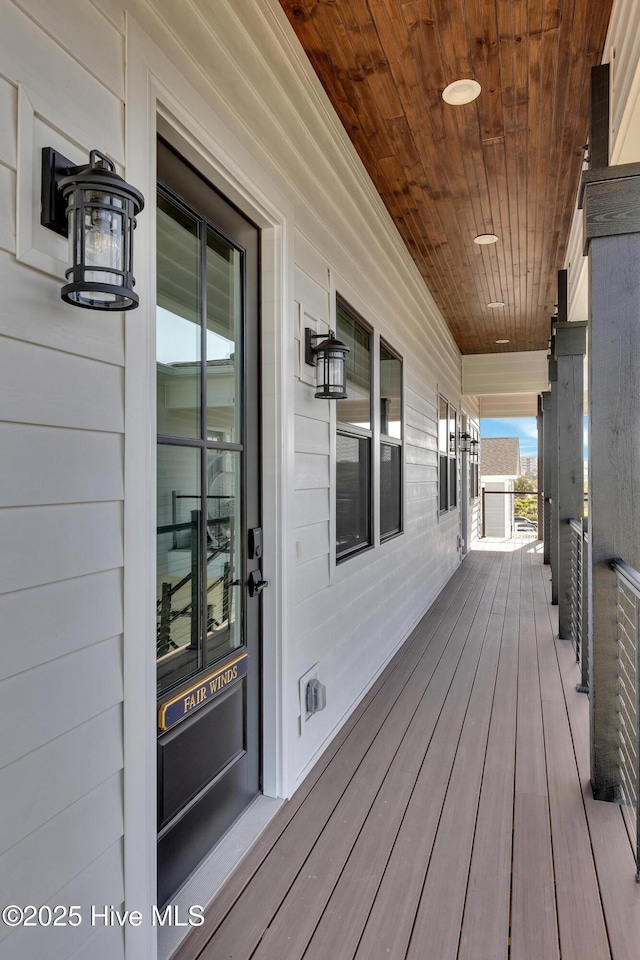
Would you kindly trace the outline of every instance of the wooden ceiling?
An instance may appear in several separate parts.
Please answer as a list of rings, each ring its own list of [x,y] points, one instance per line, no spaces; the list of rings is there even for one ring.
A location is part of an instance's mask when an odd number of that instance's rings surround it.
[[[590,68],[600,61],[612,0],[279,0],[352,141],[428,285],[463,353],[547,349],[550,319],[557,299],[557,270],[562,269],[587,137]],[[443,88],[456,79],[476,79],[482,88],[479,98],[468,105],[450,106],[441,99]],[[474,236],[495,233],[500,239],[493,246],[478,246]],[[490,301],[504,301],[505,307],[488,308]],[[496,346],[497,339],[509,339],[507,346]]]

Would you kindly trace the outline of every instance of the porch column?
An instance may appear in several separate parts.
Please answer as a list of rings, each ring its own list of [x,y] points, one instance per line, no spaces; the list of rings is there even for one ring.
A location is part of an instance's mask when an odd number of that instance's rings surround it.
[[[557,491],[558,519],[558,564],[557,571],[559,618],[559,638],[571,638],[571,573],[572,533],[569,522],[572,518],[581,520],[584,512],[583,447],[583,364],[586,345],[586,323],[563,321],[560,309],[556,328],[554,352],[557,362],[557,383],[558,479]]]
[[[618,766],[615,719],[617,704],[616,579],[608,564],[613,557],[620,557],[636,569],[640,569],[640,356],[640,163],[592,169],[583,175],[581,205],[584,209],[585,249],[589,257],[590,310],[589,329],[589,454],[590,600],[589,635],[590,648],[591,772],[594,794],[597,799],[615,799],[618,791]]]
[[[549,561],[551,568],[552,592],[552,604],[557,606],[558,600],[558,427],[557,380],[557,361],[551,356],[548,361],[550,387],[549,398],[544,407],[545,425],[544,429],[545,449],[545,505],[549,513]]]
[[[537,535],[538,539],[544,541],[544,506],[543,483],[544,460],[543,453],[543,414],[542,395],[538,395],[537,422],[538,448],[537,479],[536,483],[538,491],[538,508],[537,512],[538,520],[538,524]]]
[[[551,390],[541,393],[543,412],[543,459],[544,527],[543,560],[545,564],[551,564],[551,510],[552,468],[553,453],[551,447],[553,438],[555,434],[555,418]]]

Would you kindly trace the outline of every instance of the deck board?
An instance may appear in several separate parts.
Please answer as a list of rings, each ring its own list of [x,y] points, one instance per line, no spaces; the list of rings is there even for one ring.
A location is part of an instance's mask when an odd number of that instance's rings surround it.
[[[635,883],[633,855],[619,807],[591,799],[586,698],[574,691],[579,672],[568,645],[557,639],[556,611],[549,606],[548,567],[543,567],[540,544],[511,542],[473,551],[289,802],[278,813],[208,909],[204,926],[193,930],[174,956],[176,960],[439,960],[636,960],[640,938],[640,887]]]

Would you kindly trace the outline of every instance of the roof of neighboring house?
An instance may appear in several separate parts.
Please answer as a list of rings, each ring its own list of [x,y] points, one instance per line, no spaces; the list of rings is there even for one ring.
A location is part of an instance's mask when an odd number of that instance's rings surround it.
[[[520,456],[520,445],[519,438],[502,438],[482,439],[480,443],[480,476],[504,476],[517,477],[521,475]]]

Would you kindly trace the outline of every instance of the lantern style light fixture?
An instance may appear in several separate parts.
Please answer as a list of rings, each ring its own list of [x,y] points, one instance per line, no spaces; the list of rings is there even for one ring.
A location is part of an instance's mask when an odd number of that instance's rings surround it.
[[[317,383],[315,397],[321,399],[347,399],[346,382],[346,361],[350,348],[336,338],[334,332],[330,331],[326,338],[313,332],[308,326],[305,330],[305,359],[306,363],[317,367]]]
[[[61,289],[61,298],[72,305],[101,310],[128,310],[138,306],[139,299],[133,288],[135,284],[133,273],[133,235],[137,214],[144,208],[144,199],[141,193],[116,173],[114,163],[98,150],[91,150],[89,165],[75,166],[53,148],[43,148],[41,224],[69,239],[69,268],[64,272],[68,282]]]
[[[459,433],[459,449],[461,453],[466,454],[471,453],[471,446],[472,440],[471,435],[467,431]]]

